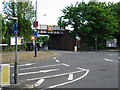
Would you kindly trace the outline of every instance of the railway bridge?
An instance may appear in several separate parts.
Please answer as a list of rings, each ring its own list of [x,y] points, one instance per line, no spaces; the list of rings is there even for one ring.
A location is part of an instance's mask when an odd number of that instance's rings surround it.
[[[39,25],[36,30],[37,30],[38,34],[41,35],[49,35],[49,47],[48,45],[49,49],[58,50],[74,50],[75,42],[75,40],[69,36],[69,30],[66,30],[65,28],[55,25]]]

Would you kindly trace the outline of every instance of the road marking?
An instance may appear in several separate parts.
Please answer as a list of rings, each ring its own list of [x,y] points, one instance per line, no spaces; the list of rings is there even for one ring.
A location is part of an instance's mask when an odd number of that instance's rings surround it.
[[[68,67],[71,65],[69,65],[64,63],[62,64]]]
[[[65,75],[69,75],[71,73],[73,74],[76,73],[87,71],[87,69],[82,69],[84,70],[77,70],[77,71],[65,73],[53,75],[49,76],[41,77],[37,78],[27,79],[27,81],[31,81],[36,80],[43,78],[45,79],[48,78],[56,77]]]
[[[105,58],[104,59],[104,60],[113,62],[113,60]]]
[[[60,69],[51,69],[49,70],[42,70],[34,72],[21,73],[18,74],[19,76],[24,75],[34,74],[39,73],[45,73],[58,70]],[[12,74],[13,76],[15,75],[13,74]]]
[[[43,83],[45,79],[41,79],[39,80],[35,83],[34,87],[38,87],[39,86]]]
[[[104,60],[112,62],[117,62],[119,61],[115,61],[110,59],[104,58]]]
[[[120,60],[120,57],[118,57],[119,58]]]
[[[47,87],[49,88],[53,88],[64,85],[71,83],[72,83],[81,79],[88,75],[89,71],[88,69],[85,74],[82,76],[78,78],[71,81],[70,81],[63,83],[51,86]]]
[[[21,67],[24,66],[30,66],[34,64],[37,64],[35,63],[29,63],[27,64],[17,65]],[[13,67],[15,66],[11,66],[9,67]]]
[[[97,53],[95,52],[87,52],[92,54],[93,53]]]
[[[59,60],[55,60],[57,62],[61,62]]]
[[[77,69],[82,69],[83,71],[87,71],[89,69],[85,69],[83,68],[77,67]]]
[[[60,64],[49,65],[37,67],[27,68],[19,69],[22,70],[26,70],[39,68],[50,67],[58,66],[62,65],[67,66],[67,64],[62,63]]]
[[[108,56],[113,56],[118,54],[108,54]]]
[[[69,73],[68,80],[73,80],[73,74],[71,73],[70,75]]]

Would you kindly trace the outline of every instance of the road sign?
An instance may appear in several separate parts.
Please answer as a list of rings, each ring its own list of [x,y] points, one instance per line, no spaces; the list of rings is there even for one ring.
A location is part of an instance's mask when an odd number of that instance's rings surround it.
[[[33,27],[38,27],[38,21],[36,21],[33,23]]]
[[[76,40],[80,41],[81,38],[76,34]]]
[[[35,36],[33,35],[31,35],[31,40],[36,40]]]
[[[52,26],[48,26],[48,31],[52,31]]]
[[[37,37],[38,36],[38,32],[34,32],[34,36]]]
[[[13,32],[15,35],[18,29],[17,20],[14,20],[13,28]]]

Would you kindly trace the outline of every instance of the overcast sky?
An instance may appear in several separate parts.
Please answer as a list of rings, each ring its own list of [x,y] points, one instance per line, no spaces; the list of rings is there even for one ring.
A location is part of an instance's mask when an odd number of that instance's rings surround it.
[[[37,19],[39,22],[39,24],[44,24],[53,25],[57,25],[57,21],[58,17],[62,16],[64,14],[60,11],[67,6],[72,5],[70,4],[75,4],[77,2],[82,2],[82,0],[37,0]],[[120,0],[104,0],[106,1],[102,0],[98,0],[101,2],[110,2],[108,1],[113,2],[117,2]],[[0,0],[0,11],[2,7],[1,2],[4,1],[9,1],[7,0]],[[84,0],[84,2],[88,2],[90,0]],[[31,0],[33,1],[33,4],[35,4],[35,0]]]

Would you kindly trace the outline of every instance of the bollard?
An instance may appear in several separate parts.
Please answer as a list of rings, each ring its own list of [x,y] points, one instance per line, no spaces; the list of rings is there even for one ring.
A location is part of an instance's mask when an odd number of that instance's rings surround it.
[[[77,46],[74,46],[74,51],[77,51]]]
[[[2,87],[6,86],[10,86],[10,65],[8,64],[0,64],[0,81],[1,85],[0,86]]]

